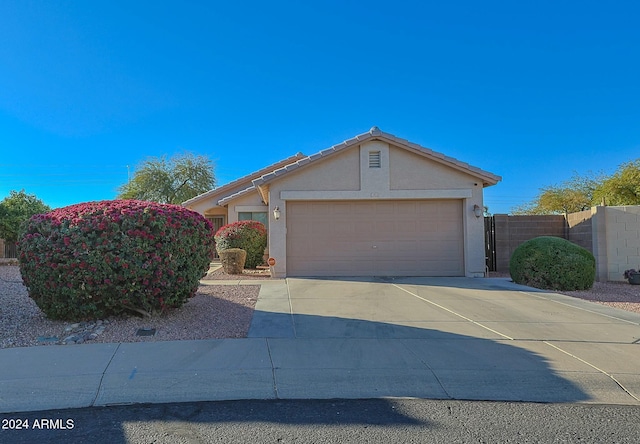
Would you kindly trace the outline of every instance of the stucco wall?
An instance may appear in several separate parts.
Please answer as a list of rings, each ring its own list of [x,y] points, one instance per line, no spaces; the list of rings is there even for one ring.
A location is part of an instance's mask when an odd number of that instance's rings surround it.
[[[317,164],[302,167],[283,178],[280,184],[283,189],[291,190],[308,191],[360,190],[360,165],[358,151],[357,149],[351,149],[322,161]]]
[[[484,233],[484,222],[482,217],[476,217],[474,213],[474,206],[477,205],[483,209],[483,187],[480,180],[470,175],[401,148],[389,145],[389,189],[398,192],[402,190],[439,190],[450,195],[455,189],[469,193],[462,197],[458,196],[462,200],[463,217],[465,272],[466,276],[484,276],[485,270]]]
[[[464,226],[464,250],[465,272],[467,276],[484,276],[485,268],[483,219],[475,216],[473,211],[474,205],[483,206],[483,189],[480,181],[451,168],[447,168],[421,156],[397,154],[404,149],[379,141],[369,141],[328,159],[314,163],[270,184],[269,198],[270,214],[277,205],[281,211],[281,220],[270,223],[269,252],[277,261],[274,271],[277,277],[286,276],[286,209],[287,201],[298,200],[334,200],[417,199],[458,199],[462,202]],[[369,151],[379,151],[381,156],[381,168],[369,168]],[[410,175],[420,177],[405,178]]]
[[[470,188],[474,186],[474,183],[478,183],[478,179],[433,161],[427,163],[423,157],[403,149],[395,148],[391,147],[390,154],[390,189],[397,190],[438,189],[465,188]]]

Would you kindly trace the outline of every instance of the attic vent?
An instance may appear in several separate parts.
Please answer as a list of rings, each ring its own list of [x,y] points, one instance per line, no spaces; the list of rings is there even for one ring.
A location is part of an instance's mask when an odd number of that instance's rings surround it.
[[[369,154],[369,168],[381,168],[381,152],[379,151],[370,151]]]

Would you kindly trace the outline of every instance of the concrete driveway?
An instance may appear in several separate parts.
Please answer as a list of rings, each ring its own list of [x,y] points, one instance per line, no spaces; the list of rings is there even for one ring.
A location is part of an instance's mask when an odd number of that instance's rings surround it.
[[[261,289],[248,338],[9,348],[0,350],[0,412],[15,412],[135,403],[152,403],[246,399],[312,399],[410,397],[440,399],[590,403],[640,405],[640,316],[560,295],[542,292],[494,279],[444,279],[425,278],[388,280],[364,279],[293,279],[260,281]]]
[[[317,392],[329,397],[368,397],[387,396],[551,402],[584,402],[640,405],[640,315],[564,296],[516,285],[505,279],[431,278],[379,279],[375,278],[305,279],[286,279],[286,291],[281,285],[263,286],[249,334],[251,338],[266,338],[279,396],[285,398],[317,397]]]

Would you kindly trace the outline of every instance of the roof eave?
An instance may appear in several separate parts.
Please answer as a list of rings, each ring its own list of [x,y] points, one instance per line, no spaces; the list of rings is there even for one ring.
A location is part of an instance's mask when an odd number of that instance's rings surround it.
[[[241,186],[243,182],[246,182],[248,187],[256,177],[260,177],[265,174],[297,160],[303,159],[307,156],[299,152],[294,155],[266,167],[228,183],[220,187],[208,191],[192,198],[182,203],[183,206],[191,205],[225,192],[231,188]]]

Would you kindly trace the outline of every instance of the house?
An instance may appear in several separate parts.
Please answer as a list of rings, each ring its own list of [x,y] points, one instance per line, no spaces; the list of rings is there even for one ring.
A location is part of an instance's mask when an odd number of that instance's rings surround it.
[[[200,213],[212,221],[216,228],[238,220],[251,219],[262,221],[268,228],[268,254],[275,259],[274,277],[299,276],[457,276],[480,277],[485,275],[484,225],[482,214],[484,187],[496,184],[501,178],[493,174],[382,131],[374,127],[369,131],[310,156],[298,154],[254,173],[186,201],[183,205]]]

